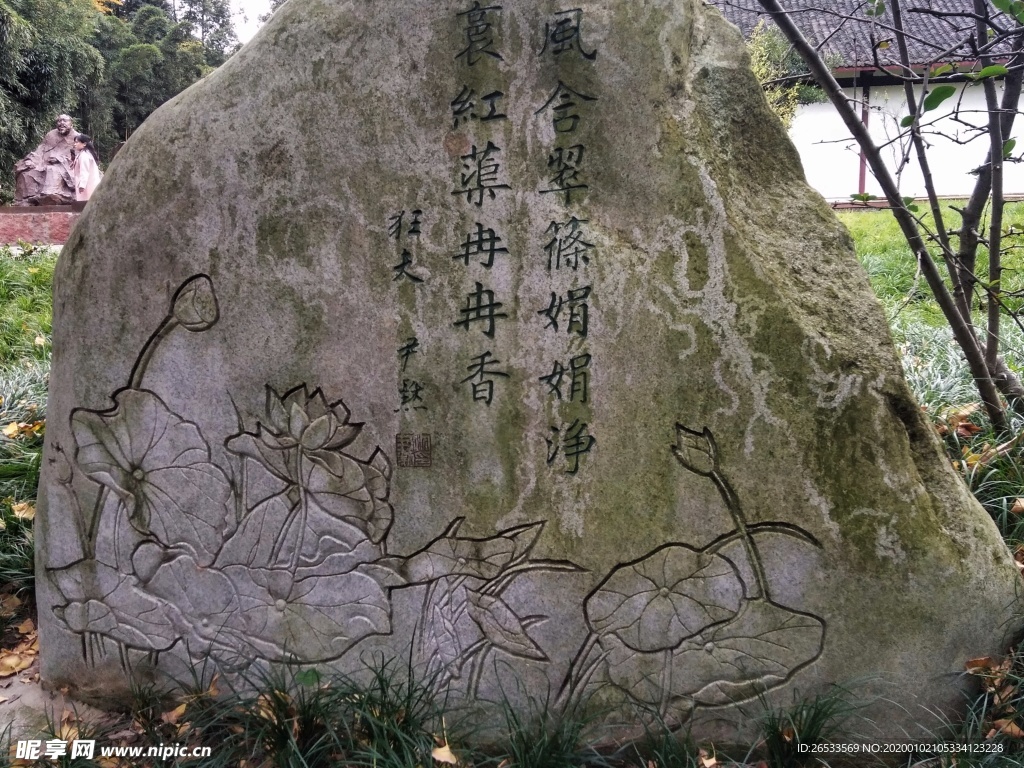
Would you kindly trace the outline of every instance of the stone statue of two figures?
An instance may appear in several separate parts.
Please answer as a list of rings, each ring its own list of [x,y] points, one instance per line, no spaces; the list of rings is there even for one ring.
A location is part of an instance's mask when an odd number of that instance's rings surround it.
[[[48,133],[37,148],[15,164],[15,206],[43,205],[66,205],[76,202],[75,176],[73,170],[75,133],[72,118],[67,115],[60,115],[56,122],[56,127]]]

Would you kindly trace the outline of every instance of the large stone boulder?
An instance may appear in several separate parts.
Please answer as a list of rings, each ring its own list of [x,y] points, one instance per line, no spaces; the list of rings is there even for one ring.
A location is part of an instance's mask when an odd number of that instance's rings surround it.
[[[957,678],[967,658],[999,651],[1019,577],[992,523],[954,475],[905,384],[885,322],[842,226],[804,181],[796,154],[753,80],[739,33],[697,0],[540,2],[290,0],[252,42],[219,69],[160,109],[132,136],[74,230],[57,267],[50,415],[38,523],[42,679],[89,699],[119,692],[128,677],[159,670],[181,678],[198,661],[228,673],[276,662],[352,670],[375,654],[408,657],[452,700],[549,693],[558,707],[589,699],[692,723],[695,735],[718,734],[762,693],[779,702],[860,677],[888,683],[870,715],[888,737],[959,701]]]

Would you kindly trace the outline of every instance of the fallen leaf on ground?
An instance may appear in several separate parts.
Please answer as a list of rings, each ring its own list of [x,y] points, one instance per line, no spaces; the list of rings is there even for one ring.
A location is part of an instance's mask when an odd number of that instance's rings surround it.
[[[965,463],[970,467],[977,465],[985,465],[997,458],[1003,457],[1007,456],[1010,452],[1024,437],[1024,431],[1015,437],[993,448],[986,443],[980,454],[976,453],[965,455]],[[963,452],[968,454],[968,447],[964,446]]]
[[[5,652],[0,654],[0,677],[7,677],[28,668],[32,663],[33,657],[16,653]]]
[[[1000,719],[1002,720],[994,720],[993,724],[1000,734],[1001,733],[1017,739],[1024,738],[1024,729],[1022,729],[1010,720]]]
[[[25,635],[29,634],[35,631],[35,627],[34,623],[30,617],[16,627],[17,630],[20,634]]]
[[[161,715],[161,720],[165,723],[175,725],[185,712],[187,704],[183,703],[172,710],[165,712]]]
[[[965,662],[965,667],[968,672],[975,674],[980,674],[988,671],[993,668],[993,660],[991,656],[982,657],[971,659]]]
[[[12,505],[12,511],[17,518],[30,521],[34,519],[36,511],[34,505],[28,502],[21,502]]]
[[[700,748],[698,755],[700,761],[703,768],[716,768],[720,765],[717,760],[716,756],[713,754],[710,755],[706,750]]]
[[[1017,693],[1016,685],[1004,684],[996,694],[993,701],[996,706],[1001,706],[1013,700]],[[1010,712],[1014,711],[1014,707],[1006,707],[1003,712]]]
[[[982,428],[972,422],[965,421],[955,427],[956,434],[961,437],[965,438],[969,438],[976,434],[981,432]]]
[[[257,712],[259,717],[270,722],[277,722],[278,717],[273,706],[273,699],[266,694],[261,694],[257,699]],[[291,697],[282,692],[276,692],[284,701],[289,702]]]
[[[35,421],[33,422],[11,422],[2,429],[3,434],[10,439],[16,439],[21,436],[30,435],[37,435],[44,429],[45,421]]]
[[[12,614],[21,606],[22,602],[16,595],[5,595],[0,598],[0,614]]]
[[[939,417],[954,427],[958,425],[980,410],[982,406],[980,402],[974,402],[961,406],[950,406],[940,411]]]
[[[432,751],[432,758],[436,761],[443,763],[454,765],[458,765],[458,760],[451,750],[447,743],[435,748]]]
[[[23,636],[23,639],[15,645],[12,651],[19,654],[33,656],[38,653],[38,638],[34,632]]]

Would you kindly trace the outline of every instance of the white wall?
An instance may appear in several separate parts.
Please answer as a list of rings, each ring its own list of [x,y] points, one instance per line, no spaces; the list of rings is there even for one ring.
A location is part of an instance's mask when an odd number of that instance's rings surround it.
[[[972,134],[966,125],[950,118],[950,114],[959,103],[959,120],[976,124],[985,122],[983,89],[980,85],[960,86],[957,94],[932,112],[926,113],[925,138],[929,145],[928,162],[939,196],[967,197],[972,190],[975,177],[969,173],[984,161],[988,139],[985,135],[963,146],[953,139],[967,140]],[[829,103],[800,106],[789,133],[801,156],[808,182],[828,200],[849,200],[851,194],[858,192],[860,165],[859,153],[843,123]],[[884,144],[883,155],[892,173],[896,174],[907,147],[907,137],[900,138],[899,122],[908,112],[901,85],[870,88],[869,131],[876,142]],[[923,197],[926,191],[915,153],[911,152],[909,161],[899,175],[900,191],[906,196]],[[1024,163],[1004,163],[1005,194],[1024,195]],[[881,191],[868,169],[865,192],[881,196]],[[1024,138],[1024,123],[1019,122],[1010,136]],[[847,97],[861,99],[861,89],[846,89]],[[1018,157],[1024,150],[1024,139],[1012,154]]]

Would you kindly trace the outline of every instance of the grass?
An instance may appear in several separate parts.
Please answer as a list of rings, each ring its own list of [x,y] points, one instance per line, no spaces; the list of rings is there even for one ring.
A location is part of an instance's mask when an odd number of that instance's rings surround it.
[[[179,742],[178,723],[188,723],[188,731],[205,744],[216,745],[211,758],[197,763],[212,768],[248,761],[255,765],[314,768],[333,766],[378,766],[382,768],[413,768],[431,764],[431,751],[438,745],[435,735],[443,732],[441,706],[430,696],[428,684],[405,665],[379,658],[370,661],[359,676],[323,675],[311,669],[276,668],[255,670],[237,680],[233,689],[219,690],[216,679],[204,683],[200,673],[190,687],[181,690],[175,702],[149,692],[144,699],[149,723],[137,725],[150,741]],[[159,713],[165,710],[177,714],[173,719]]]
[[[0,498],[11,498],[15,500],[34,500],[38,483],[45,418],[49,363],[45,361],[29,361],[22,364],[16,364],[0,369],[0,431],[0,458]]]
[[[902,311],[916,322],[937,327],[945,324],[941,312],[933,301],[923,277],[917,277],[916,261],[902,237],[897,221],[888,210],[879,209],[842,210],[837,214],[853,235],[858,258],[868,273],[874,292],[890,310],[903,303],[907,304]],[[1014,233],[1004,237],[1004,247],[1008,248],[1002,259],[1004,289],[1009,292],[1024,291],[1024,201],[1006,204],[1004,212],[1004,232]],[[943,219],[947,228],[958,227],[959,216],[953,208],[963,206],[963,201],[947,201],[943,203]],[[981,246],[978,257],[979,274],[987,273],[987,251]],[[1024,302],[1019,298],[1007,298],[1006,303],[1014,309],[1020,309]],[[924,211],[924,203],[919,203],[926,225],[931,226],[932,216]],[[940,263],[940,272],[945,273],[945,267]],[[987,233],[988,220],[983,223]]]
[[[582,705],[567,712],[558,711],[551,705],[550,692],[544,699],[528,698],[525,707],[521,704],[514,705],[507,701],[502,702],[501,709],[504,725],[503,732],[502,753],[509,768],[575,768],[606,764],[601,755],[587,744],[586,734],[591,730],[597,715]]]
[[[33,248],[29,246],[16,255],[11,249],[0,248],[0,369],[31,361],[45,362],[49,358],[52,315],[51,289],[56,258],[55,250],[43,248]]]
[[[688,733],[682,733],[669,727],[661,718],[641,718],[644,725],[644,737],[626,748],[626,762],[640,766],[649,766],[653,765],[657,768],[701,768],[699,749]]]
[[[819,758],[807,751],[817,745],[826,743],[838,733],[843,723],[856,708],[849,700],[847,691],[834,685],[829,691],[811,698],[797,699],[791,706],[784,708],[773,708],[761,697],[763,712],[760,723],[762,738],[761,745],[768,768],[794,768],[818,762]]]
[[[21,639],[15,628],[34,613],[34,559],[33,522],[44,434],[50,347],[51,307],[50,288],[56,256],[51,250],[26,249],[17,257],[8,249],[0,248],[0,648],[17,643]]]

